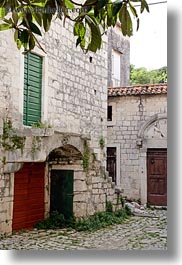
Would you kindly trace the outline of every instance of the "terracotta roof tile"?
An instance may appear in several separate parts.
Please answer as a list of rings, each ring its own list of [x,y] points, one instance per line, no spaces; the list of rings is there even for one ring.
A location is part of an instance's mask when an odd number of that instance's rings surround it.
[[[123,96],[132,95],[144,95],[161,94],[166,94],[167,92],[167,84],[165,83],[163,84],[153,84],[139,85],[135,85],[123,87],[109,87],[108,90],[108,96]]]

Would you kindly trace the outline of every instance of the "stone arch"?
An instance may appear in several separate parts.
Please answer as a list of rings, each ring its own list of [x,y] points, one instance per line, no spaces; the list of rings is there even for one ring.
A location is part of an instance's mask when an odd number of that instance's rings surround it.
[[[43,140],[44,152],[46,155],[47,158],[53,150],[59,149],[61,147],[64,149],[63,147],[66,146],[71,149],[71,145],[75,151],[75,152],[78,151],[83,155],[85,146],[85,142],[91,140],[86,137],[83,137],[79,135],[58,133],[46,138]]]
[[[86,141],[89,146],[89,139],[80,135],[74,135],[59,133],[55,134],[48,139],[44,139],[44,150],[46,154],[46,163],[45,178],[46,182],[45,197],[45,215],[49,217],[50,211],[56,210],[65,212],[64,203],[60,205],[60,202],[65,200],[70,203],[68,209],[76,215],[79,215],[79,210],[77,206],[77,201],[76,194],[82,192],[82,188],[86,186],[86,174],[83,168],[83,155],[85,147]],[[55,188],[59,186],[60,193],[57,193],[57,188]],[[59,202],[58,204],[55,202]],[[63,196],[64,198],[60,197]],[[55,205],[55,207],[52,206]]]
[[[156,114],[152,116],[144,123],[142,125],[139,130],[138,135],[138,139],[143,139],[145,138],[145,134],[146,130],[154,124],[155,124],[155,122],[162,120],[167,120],[167,113],[160,113]]]
[[[69,162],[70,161],[81,160],[83,159],[83,155],[82,154],[75,146],[68,144],[67,144],[60,147],[56,148],[50,152],[47,159],[49,160],[47,161],[55,161],[59,162],[60,160],[65,161],[65,160]]]
[[[150,148],[154,149],[157,148],[167,148],[167,113],[159,113],[150,117],[147,121],[143,123],[139,130],[138,135],[137,144],[139,148],[139,171],[141,179],[141,199],[142,203],[146,203],[147,201],[147,149]]]

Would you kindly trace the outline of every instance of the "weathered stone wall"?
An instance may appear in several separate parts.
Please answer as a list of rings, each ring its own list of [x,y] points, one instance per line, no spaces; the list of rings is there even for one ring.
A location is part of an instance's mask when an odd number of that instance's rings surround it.
[[[72,33],[73,29],[71,23],[66,24],[66,28],[60,27],[57,21],[49,33],[45,35],[44,43],[48,59],[48,79],[49,95],[47,103],[47,120],[50,125],[63,131],[90,135],[91,137],[92,146],[99,152],[99,139],[103,133],[106,137],[106,120],[107,98],[107,39],[106,37],[101,50],[98,54],[84,54],[79,48],[75,48],[75,39]],[[92,57],[92,61],[90,64],[90,55]]]
[[[130,85],[130,42],[128,37],[124,37],[121,32],[121,30],[119,26],[117,26],[114,28],[109,29],[108,34],[108,87],[112,87],[113,86],[112,77],[112,49],[121,53],[121,62],[120,69],[121,67],[120,76],[120,86],[125,86]]]
[[[80,217],[85,217],[93,214],[97,212],[106,210],[106,202],[110,201],[113,205],[113,210],[121,208],[121,204],[120,197],[115,192],[115,185],[112,181],[112,178],[108,177],[107,173],[103,169],[103,172],[99,161],[90,161],[90,169],[87,171],[83,171],[82,164],[79,160],[73,165],[53,165],[55,164],[49,166],[49,175],[52,169],[61,170],[74,170],[74,181],[73,185],[74,189],[73,194],[73,208],[74,216],[79,218]],[[46,196],[46,204],[48,204],[50,193],[50,188],[48,188]],[[48,208],[47,215],[49,212],[49,206]]]
[[[14,186],[14,179],[13,174],[3,174],[1,169],[0,176],[0,234],[8,233],[12,231],[12,220],[13,204]]]
[[[137,199],[141,198],[141,191],[142,185],[146,186],[146,183],[142,183],[141,176],[142,175],[141,168],[141,157],[143,154],[143,150],[141,153],[141,147],[139,142],[138,144],[139,132],[143,124],[156,114],[166,114],[167,118],[167,94],[161,94],[159,95],[151,95],[131,96],[127,96],[109,97],[109,101],[108,104],[113,106],[113,120],[110,122],[108,122],[108,146],[115,144],[119,149],[120,157],[120,161],[118,161],[119,167],[120,169],[118,179],[119,177],[120,188],[123,195],[133,199]],[[166,147],[167,143],[167,134],[163,138],[158,136],[156,132],[157,142],[155,148],[161,148],[161,146]],[[139,105],[141,101],[143,107],[143,111],[139,110]],[[146,157],[147,148],[144,152]],[[144,145],[145,143],[145,139],[142,139]],[[161,142],[165,141],[165,146]],[[151,135],[150,138],[155,137]]]
[[[22,154],[20,149],[10,152],[5,151],[1,145],[0,154],[1,180],[0,184],[1,198],[1,206],[2,212],[0,225],[2,232],[10,232],[11,230],[13,199],[13,186],[14,172],[18,170],[24,161],[29,162],[33,161],[40,162],[45,161],[50,151],[65,144],[65,137],[69,139],[75,134],[77,138],[76,142],[70,141],[75,146],[83,153],[82,139],[85,137],[89,138],[90,148],[100,162],[99,167],[104,169],[106,162],[105,150],[105,146],[102,151],[99,142],[102,136],[106,145],[107,125],[106,119],[107,111],[107,92],[108,56],[107,52],[108,44],[108,39],[105,37],[101,50],[96,54],[89,53],[85,54],[78,48],[75,47],[75,39],[72,33],[73,27],[69,22],[64,29],[58,22],[54,22],[50,31],[46,33],[41,42],[46,51],[46,55],[36,47],[34,52],[43,57],[42,116],[42,122],[51,126],[51,129],[43,132],[39,129],[35,130],[23,126],[23,93],[24,71],[24,59],[22,53],[17,49],[13,39],[13,32],[9,31],[5,32],[0,32],[0,132],[2,136],[3,130],[3,119],[9,118],[12,121],[13,127],[17,129],[17,134],[26,137]],[[91,203],[80,202],[79,198],[79,194],[75,194],[75,200],[74,209],[77,216],[92,214],[96,211],[105,210],[106,194],[115,204],[116,200],[111,181],[107,178],[102,178],[100,171],[96,172],[93,170],[89,177],[81,182],[79,179],[75,180],[75,192],[80,192],[84,193],[83,198],[87,197],[86,201]],[[49,211],[49,197],[47,197],[45,214],[47,215]],[[88,184],[86,193],[81,189],[85,186],[88,179],[90,184]],[[33,144],[36,150],[32,151]],[[78,208],[83,207],[83,212]],[[92,62],[89,61],[92,56]]]
[[[9,31],[0,32],[0,55],[1,53],[0,60],[0,133],[2,130],[2,118],[8,117],[13,119],[14,122],[20,122],[19,106],[21,97],[20,96],[22,91],[21,84],[21,63],[20,58],[21,52],[17,49],[13,39],[13,32]]]
[[[67,23],[65,28],[61,27],[59,22],[54,22],[49,33],[45,34],[44,38],[42,42],[47,54],[45,54],[36,48],[35,51],[43,57],[43,87],[42,110],[42,121],[63,132],[71,132],[90,135],[93,148],[94,147],[99,154],[99,139],[102,135],[106,138],[106,120],[107,98],[107,38],[106,36],[101,51],[96,54],[84,54],[80,49],[75,47],[75,39],[72,33],[73,29],[71,24]],[[0,71],[0,88],[1,92],[0,97],[0,118],[2,126],[2,117],[9,116],[12,120],[15,127],[22,127],[23,101],[23,57],[16,47],[13,41],[13,34],[10,32],[1,32],[0,49],[1,56],[0,61],[1,68]],[[92,58],[92,63],[90,63],[90,55]]]

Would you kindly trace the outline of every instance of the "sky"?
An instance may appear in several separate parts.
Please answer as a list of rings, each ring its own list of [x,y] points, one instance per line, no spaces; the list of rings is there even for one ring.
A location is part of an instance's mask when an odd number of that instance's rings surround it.
[[[167,3],[163,3],[165,4],[149,5],[150,13],[144,11],[144,13],[140,15],[140,26],[138,32],[134,31],[133,35],[130,39],[130,63],[136,66],[136,68],[143,67],[147,68],[148,70],[157,69],[163,66],[167,66]],[[162,2],[166,0],[147,0],[147,3],[151,3]],[[136,28],[134,24],[134,29]]]

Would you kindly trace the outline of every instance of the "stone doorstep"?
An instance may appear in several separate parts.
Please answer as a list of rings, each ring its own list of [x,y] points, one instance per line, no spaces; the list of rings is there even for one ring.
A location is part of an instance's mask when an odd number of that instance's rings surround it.
[[[167,206],[150,206],[151,209],[162,210],[167,210]]]

